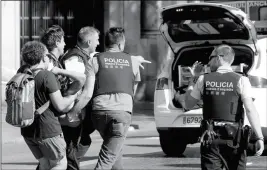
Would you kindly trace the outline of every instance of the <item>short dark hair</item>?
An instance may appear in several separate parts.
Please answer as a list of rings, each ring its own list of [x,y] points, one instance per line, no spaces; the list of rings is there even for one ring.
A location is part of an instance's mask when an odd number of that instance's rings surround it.
[[[95,35],[95,33],[99,35],[100,34],[99,30],[93,27],[87,26],[82,28],[81,28],[78,34],[77,38],[77,42],[81,43],[82,44],[86,43],[90,38],[94,33]]]
[[[116,44],[118,44],[123,40],[125,39],[124,34],[124,29],[120,27],[112,27],[106,32],[105,37],[105,43],[106,47],[110,47]]]
[[[41,42],[46,45],[46,46],[48,50],[48,51],[52,51],[55,47],[56,49],[56,42],[60,42],[62,38],[63,36],[64,38],[64,32],[62,28],[58,25],[53,25],[47,29],[43,34],[41,38]]]
[[[43,59],[45,55],[47,50],[45,45],[43,43],[36,41],[30,41],[23,45],[21,52],[21,56],[24,62],[29,65],[32,66],[40,63],[42,59]]]

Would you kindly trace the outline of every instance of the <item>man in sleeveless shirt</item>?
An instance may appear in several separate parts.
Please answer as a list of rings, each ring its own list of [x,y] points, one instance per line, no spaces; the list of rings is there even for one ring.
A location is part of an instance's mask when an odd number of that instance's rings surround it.
[[[68,149],[68,164],[69,164],[68,169],[79,169],[79,162],[81,158],[85,155],[89,148],[91,144],[91,140],[90,135],[95,129],[91,120],[91,105],[87,96],[88,91],[87,90],[88,78],[84,87],[81,92],[81,94],[77,100],[77,101],[71,112],[77,110],[78,113],[80,110],[83,118],[82,122],[79,126],[75,127],[71,127],[66,125],[62,125],[62,129],[65,135],[65,139],[67,144]],[[92,58],[95,53],[96,48],[99,44],[99,32],[96,28],[87,26],[82,28],[81,28],[77,36],[77,43],[74,48],[70,49],[59,59],[62,65],[66,70],[75,71],[87,75],[88,65],[88,61]],[[86,106],[81,105],[81,101],[86,104]],[[73,153],[69,153],[70,152],[75,152]]]

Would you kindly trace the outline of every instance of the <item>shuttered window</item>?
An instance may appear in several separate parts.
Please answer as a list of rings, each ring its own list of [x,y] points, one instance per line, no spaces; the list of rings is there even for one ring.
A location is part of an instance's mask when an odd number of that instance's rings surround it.
[[[73,13],[71,10],[67,11],[65,15],[63,15],[59,9],[55,7],[54,1],[34,0],[30,0],[28,1],[21,1],[20,14],[21,34],[20,38],[21,48],[27,41],[38,40],[39,40],[41,35],[45,29],[46,29],[52,25],[56,24],[62,26],[60,27],[64,28],[66,41],[68,41],[68,39],[72,39],[73,37],[70,33],[75,32],[73,31],[74,27],[73,24],[74,18]]]

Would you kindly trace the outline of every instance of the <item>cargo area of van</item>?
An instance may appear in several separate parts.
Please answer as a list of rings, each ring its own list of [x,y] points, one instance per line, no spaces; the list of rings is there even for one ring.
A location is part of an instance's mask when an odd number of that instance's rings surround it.
[[[209,57],[211,53],[214,48],[214,46],[201,46],[197,47],[195,46],[193,47],[187,47],[180,50],[174,60],[172,67],[172,74],[173,86],[176,91],[181,89],[181,93],[183,93],[183,89],[187,87],[189,80],[191,76],[190,70],[187,68],[192,66],[196,61],[200,62],[204,65],[203,74],[206,73],[210,72],[209,65],[208,67]],[[235,59],[231,67],[232,67],[233,71],[246,74],[252,66],[254,53],[251,49],[245,46],[239,45],[231,45],[233,48],[235,52]]]

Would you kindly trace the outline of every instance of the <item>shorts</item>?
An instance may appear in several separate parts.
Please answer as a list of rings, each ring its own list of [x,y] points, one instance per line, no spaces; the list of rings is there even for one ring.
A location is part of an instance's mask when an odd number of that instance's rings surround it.
[[[59,135],[51,138],[41,139],[37,139],[24,137],[24,139],[26,143],[37,160],[43,157],[48,159],[51,160],[61,160],[65,155],[66,157],[66,143],[64,139],[63,133],[62,133]]]

